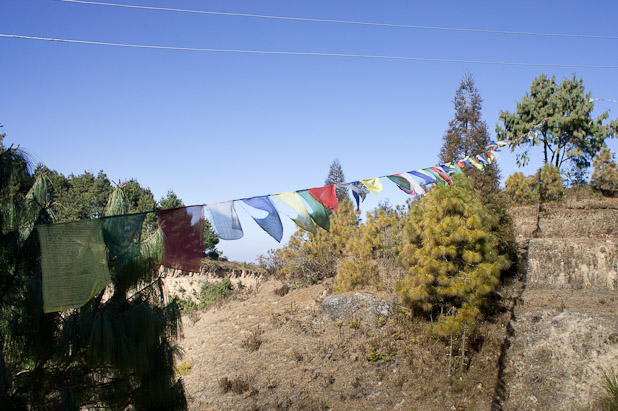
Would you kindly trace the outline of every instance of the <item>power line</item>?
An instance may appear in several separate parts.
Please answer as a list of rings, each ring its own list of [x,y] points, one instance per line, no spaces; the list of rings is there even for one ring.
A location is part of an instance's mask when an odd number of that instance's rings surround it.
[[[309,56],[338,57],[395,60],[455,63],[515,66],[546,67],[575,68],[602,69],[618,69],[618,66],[606,65],[587,65],[544,63],[509,62],[493,61],[450,59],[395,56],[355,54],[314,52],[280,51],[229,49],[165,46],[106,42],[68,39],[54,38],[0,33],[0,37],[48,41],[81,44],[109,46],[133,48],[188,51],[255,54],[276,55]]]
[[[618,40],[618,36],[589,35],[579,34],[549,33],[479,29],[430,26],[368,22],[342,20],[307,18],[278,16],[254,14],[207,11],[148,6],[143,6],[80,0],[58,0],[64,2],[130,8],[163,11],[228,16],[245,17],[282,20],[313,22],[358,25],[399,28],[463,32],[490,33],[495,34],[518,35],[536,36],[557,37]]]

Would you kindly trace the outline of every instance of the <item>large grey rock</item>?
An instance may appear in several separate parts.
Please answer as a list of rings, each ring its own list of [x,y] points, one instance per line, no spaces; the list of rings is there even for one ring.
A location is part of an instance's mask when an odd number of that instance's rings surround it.
[[[354,318],[369,322],[374,322],[378,321],[380,317],[386,317],[390,315],[391,311],[391,304],[383,300],[379,300],[366,293],[357,292],[332,296],[324,300],[321,304],[322,309],[328,314],[333,321],[341,321]]]

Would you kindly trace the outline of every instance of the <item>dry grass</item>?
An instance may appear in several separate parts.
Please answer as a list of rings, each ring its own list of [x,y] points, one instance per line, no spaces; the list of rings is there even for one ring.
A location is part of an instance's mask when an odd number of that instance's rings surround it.
[[[241,344],[242,347],[251,351],[257,351],[263,343],[262,335],[263,331],[259,326],[250,332],[248,336],[247,335]]]

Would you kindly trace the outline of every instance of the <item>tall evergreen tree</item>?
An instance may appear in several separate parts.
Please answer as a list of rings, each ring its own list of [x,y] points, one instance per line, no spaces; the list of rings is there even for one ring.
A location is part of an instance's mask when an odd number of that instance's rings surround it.
[[[440,151],[439,158],[441,162],[449,162],[473,155],[484,153],[491,139],[488,130],[487,123],[481,119],[482,99],[475,85],[473,76],[470,72],[466,72],[460,83],[453,100],[455,116],[449,123],[449,127],[443,137],[443,145]],[[497,164],[493,163],[482,171],[474,169],[469,171],[468,175],[472,178],[475,188],[485,191],[496,191],[499,186],[500,172]]]
[[[328,185],[340,183],[345,183],[345,178],[344,173],[341,165],[338,159],[336,157],[330,165],[328,176],[325,181],[325,185]],[[343,198],[349,198],[348,191],[346,188],[338,187],[336,189],[336,195],[339,201],[342,201]]]
[[[126,260],[109,252],[109,265],[112,283],[81,308],[44,314],[43,308],[41,258],[35,224],[52,223],[50,179],[44,174],[33,178],[23,153],[13,149],[4,149],[0,141],[0,400],[4,409],[70,409],[89,408],[152,410],[187,409],[182,382],[174,373],[174,359],[179,351],[175,343],[180,331],[180,311],[175,301],[165,304],[161,280],[156,269],[161,247],[160,236],[154,235],[140,245],[141,255]],[[108,215],[125,214],[128,208],[124,193],[118,188],[113,191],[103,212]]]
[[[488,130],[487,123],[481,119],[482,100],[474,82],[474,77],[470,72],[466,72],[453,99],[455,116],[449,123],[449,127],[443,138],[444,142],[439,157],[441,162],[448,162],[470,156],[484,153],[491,139]],[[495,233],[500,251],[510,257],[514,256],[515,246],[512,219],[506,210],[507,200],[499,186],[500,172],[498,165],[494,162],[482,171],[475,169],[465,171],[467,176],[471,178],[474,188],[482,193],[481,199],[490,212],[498,218],[499,229]]]

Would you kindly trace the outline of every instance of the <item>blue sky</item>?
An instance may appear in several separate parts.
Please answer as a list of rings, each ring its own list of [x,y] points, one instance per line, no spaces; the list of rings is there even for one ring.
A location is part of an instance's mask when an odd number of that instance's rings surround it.
[[[516,103],[527,92],[533,79],[543,72],[561,79],[576,73],[594,97],[618,100],[617,69],[539,67],[318,56],[252,54],[129,48],[9,38],[0,38],[0,120],[9,143],[20,144],[35,160],[65,174],[104,170],[112,180],[135,178],[159,199],[171,188],[187,204],[199,204],[322,186],[333,158],[339,158],[348,181],[385,175],[434,165],[449,121],[453,116],[452,98],[466,69],[473,73],[483,101],[483,117],[493,135],[500,109],[514,111]],[[375,55],[545,64],[618,66],[617,40],[447,31],[281,20],[136,9],[45,0],[1,0],[0,5],[0,34],[7,34],[132,44],[203,48]],[[510,31],[617,36],[618,2],[532,1],[506,2],[326,1],[109,0],[121,4],[292,17]],[[278,245],[239,208],[246,237],[234,242],[223,241],[220,247],[230,259],[248,260]],[[384,180],[385,191],[367,200],[361,209],[367,212],[386,199],[395,204],[404,202],[407,196]],[[503,151],[499,164],[504,178],[518,170],[531,174],[539,163],[517,170],[514,154]],[[617,103],[596,102],[596,113],[610,108],[610,118],[616,118]],[[285,222],[285,237],[294,231],[293,223]],[[618,150],[617,141],[609,142],[611,149]]]

